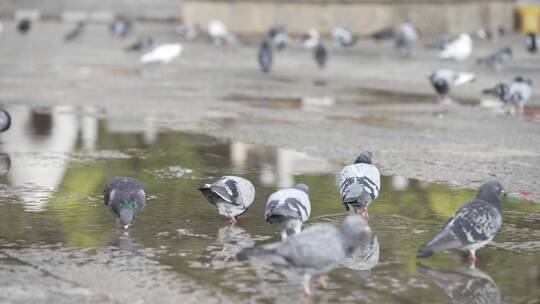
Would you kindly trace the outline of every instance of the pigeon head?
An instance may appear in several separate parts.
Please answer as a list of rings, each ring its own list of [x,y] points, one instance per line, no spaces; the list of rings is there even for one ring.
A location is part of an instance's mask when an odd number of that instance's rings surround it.
[[[356,159],[354,163],[356,164],[361,163],[372,164],[372,160],[373,154],[371,151],[364,151],[360,153],[360,154]]]
[[[488,181],[481,185],[478,191],[476,198],[482,200],[489,202],[500,202],[501,196],[503,195],[504,191],[502,186],[499,182],[495,181]]]
[[[297,184],[293,187],[293,188],[297,189],[306,193],[310,192],[309,191],[309,187],[305,184],[301,183]]]
[[[358,215],[351,215],[346,217],[342,225],[342,231],[345,236],[350,242],[354,245],[350,247],[355,247],[362,239],[366,234],[370,234],[371,230],[366,221],[362,216]]]
[[[134,210],[129,208],[121,208],[119,211],[119,220],[121,224],[124,228],[125,229],[129,228],[133,220],[134,214]]]

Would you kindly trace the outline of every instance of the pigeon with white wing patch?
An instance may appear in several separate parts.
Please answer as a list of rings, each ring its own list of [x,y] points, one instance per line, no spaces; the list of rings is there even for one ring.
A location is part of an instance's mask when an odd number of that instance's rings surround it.
[[[459,37],[450,43],[439,53],[439,58],[446,59],[458,61],[463,61],[467,59],[471,56],[473,49],[473,42],[470,36],[466,33],[462,33]]]
[[[173,44],[163,44],[158,46],[151,51],[141,56],[140,61],[142,63],[163,63],[165,64],[170,62],[181,54],[183,48],[180,43],[175,43]]]
[[[311,206],[308,194],[309,189],[307,185],[303,184],[298,184],[291,188],[282,189],[272,194],[268,199],[265,211],[265,220],[271,224],[277,224],[281,232],[282,239],[287,239],[287,230],[293,230],[295,234],[300,233],[303,223],[309,218],[311,211]]]
[[[457,72],[452,70],[444,69],[438,69],[431,74],[428,78],[431,84],[437,93],[439,98],[439,103],[452,103],[451,99],[448,97],[450,92],[452,88],[474,81],[475,77],[474,73]]]

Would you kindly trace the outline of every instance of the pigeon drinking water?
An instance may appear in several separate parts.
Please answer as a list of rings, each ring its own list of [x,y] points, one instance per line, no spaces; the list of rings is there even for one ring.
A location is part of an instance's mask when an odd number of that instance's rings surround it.
[[[77,22],[74,28],[69,32],[68,32],[64,38],[65,41],[72,41],[76,39],[81,36],[84,30],[85,26],[85,22],[81,21]]]
[[[493,68],[499,72],[507,62],[511,61],[513,57],[511,46],[507,46],[487,56],[478,59],[476,63],[483,65]]]
[[[524,106],[529,100],[532,94],[532,82],[530,79],[526,79],[518,75],[511,83],[502,83],[498,84],[493,88],[483,90],[483,94],[493,95],[499,98],[506,106],[508,112],[513,106],[519,115],[522,115]]]
[[[272,65],[272,57],[273,59],[271,46],[268,38],[263,40],[259,48],[258,57],[258,61],[261,69],[263,73],[269,73]]]
[[[379,170],[372,164],[372,152],[368,151],[363,151],[357,158],[354,163],[343,168],[340,174],[340,192],[344,208],[348,211],[352,210],[356,214],[361,213],[363,216],[368,217],[368,211],[367,209],[370,203],[378,197],[381,187]]]
[[[472,53],[473,43],[471,37],[466,33],[462,33],[459,37],[450,43],[439,53],[439,58],[446,59],[458,61],[463,61],[469,58]]]
[[[467,203],[458,210],[435,237],[418,250],[417,257],[422,258],[430,257],[435,253],[451,249],[457,249],[464,250],[469,252],[469,259],[473,265],[476,258],[475,251],[491,242],[502,223],[502,209],[501,198],[503,191],[501,184],[495,181],[488,181],[481,185],[479,189],[475,200]]]
[[[11,124],[11,117],[9,113],[6,110],[0,109],[0,132],[2,132],[6,131],[10,128]]]
[[[317,282],[321,285],[326,285],[322,276],[336,267],[355,251],[364,238],[371,236],[371,230],[364,219],[359,216],[353,215],[346,218],[341,226],[337,226],[326,224],[318,224],[310,227],[304,230],[299,234],[294,235],[278,243],[269,244],[245,249],[236,256],[239,261],[265,261],[292,269],[303,275],[303,283],[304,293],[308,296],[312,294],[309,285],[311,278],[315,277]]]
[[[108,182],[103,192],[105,204],[121,225],[126,229],[132,224],[135,215],[145,207],[146,197],[145,192],[141,183],[135,179],[128,177],[117,177]]]
[[[268,199],[265,211],[265,220],[271,224],[277,224],[281,232],[282,239],[287,238],[287,230],[293,230],[295,234],[300,233],[303,223],[309,218],[311,211],[311,206],[308,194],[309,189],[307,185],[303,184],[298,184],[291,188],[282,189],[272,194]]]
[[[249,180],[235,176],[224,176],[212,184],[205,184],[198,189],[210,203],[214,204],[218,209],[219,214],[229,218],[229,223],[234,224],[237,222],[237,217],[242,214],[245,213],[254,200],[255,194],[255,189],[253,185]]]
[[[175,43],[173,44],[163,44],[158,46],[151,51],[142,55],[140,58],[140,63],[161,63],[165,64],[170,62],[181,54],[183,48],[180,43]]]
[[[465,84],[474,80],[475,79],[475,75],[471,73],[458,72],[446,69],[438,69],[431,74],[428,78],[431,84],[437,93],[438,94],[440,103],[451,103],[451,100],[448,96],[452,88],[458,86]]]

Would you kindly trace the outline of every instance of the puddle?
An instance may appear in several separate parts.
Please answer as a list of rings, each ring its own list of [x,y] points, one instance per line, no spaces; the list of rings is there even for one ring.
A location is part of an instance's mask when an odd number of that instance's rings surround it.
[[[83,286],[91,285],[91,280],[100,280],[98,273],[108,276],[122,275],[123,280],[132,280],[136,286],[159,286],[182,293],[200,292],[199,300],[203,302],[229,297],[241,302],[294,302],[303,300],[299,279],[293,274],[274,267],[233,263],[231,259],[242,247],[280,240],[278,231],[263,221],[265,199],[276,189],[303,182],[309,185],[313,214],[307,225],[323,222],[338,223],[344,216],[337,191],[336,174],[342,165],[281,148],[218,140],[208,136],[162,130],[152,125],[126,121],[109,121],[87,111],[64,107],[36,111],[23,105],[6,108],[12,113],[13,125],[9,131],[1,134],[0,154],[9,157],[9,166],[2,166],[3,174],[0,179],[0,276],[15,275],[3,266],[20,267],[2,256],[8,256],[61,277],[72,277]],[[318,297],[329,303],[410,303],[412,299],[435,303],[448,302],[448,295],[437,279],[466,264],[466,259],[458,253],[441,254],[423,262],[430,268],[417,268],[416,249],[429,238],[460,205],[474,196],[474,191],[454,188],[395,176],[383,176],[381,195],[370,208],[370,224],[377,240],[365,247],[370,263],[356,264],[330,273],[328,290],[316,290]],[[530,265],[539,265],[540,205],[524,201],[505,204],[504,224],[493,245],[479,251],[478,269],[489,276],[488,284],[470,284],[473,298],[487,285],[507,303],[533,303],[538,297],[539,268]],[[201,184],[226,174],[236,174],[250,179],[256,187],[256,200],[237,226],[228,228],[226,222],[196,189]],[[140,213],[128,236],[118,236],[115,223],[102,202],[102,187],[110,178],[127,174],[142,181],[149,197],[147,208]],[[461,286],[475,278],[472,274],[447,274]],[[92,275],[83,279],[76,275],[80,269],[85,272],[92,270]],[[180,282],[186,278],[197,284],[188,288]],[[142,282],[139,273],[149,274],[147,280]],[[160,271],[166,271],[169,275],[159,276]]]
[[[374,127],[390,129],[406,129],[414,131],[432,132],[439,131],[445,131],[441,128],[429,127],[425,127],[417,124],[391,119],[387,117],[381,116],[359,116],[355,117],[351,116],[335,115],[329,115],[325,117],[331,121],[347,123],[360,124]]]

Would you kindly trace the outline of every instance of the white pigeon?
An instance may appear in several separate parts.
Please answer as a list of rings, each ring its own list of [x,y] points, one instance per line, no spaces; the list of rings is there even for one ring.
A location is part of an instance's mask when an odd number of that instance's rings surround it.
[[[222,22],[218,20],[213,20],[209,22],[208,27],[208,32],[216,46],[223,46],[227,40],[228,32],[226,25]]]
[[[448,59],[458,61],[463,61],[467,59],[471,56],[473,47],[473,43],[471,37],[466,33],[462,33],[457,39],[453,41],[449,44],[439,53],[439,57],[443,59]]]
[[[172,60],[180,55],[183,49],[181,43],[175,43],[173,44],[163,44],[158,46],[151,51],[142,55],[140,59],[140,63],[168,63],[172,61]]]
[[[319,32],[315,29],[310,29],[308,32],[303,35],[303,47],[306,49],[314,49],[315,47],[319,45],[320,37],[320,36]]]

